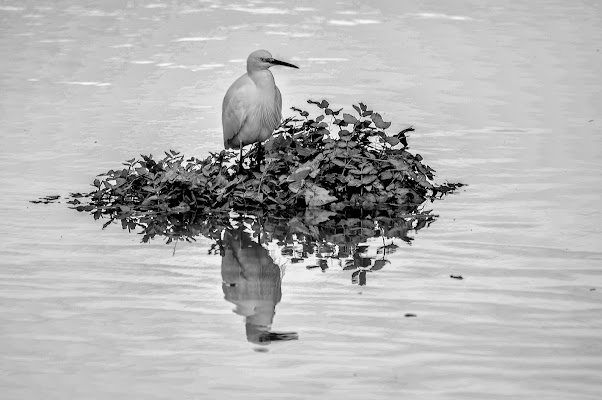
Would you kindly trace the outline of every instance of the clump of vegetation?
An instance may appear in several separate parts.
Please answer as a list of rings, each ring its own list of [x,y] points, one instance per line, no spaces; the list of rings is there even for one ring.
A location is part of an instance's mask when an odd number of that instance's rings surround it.
[[[87,200],[83,203],[76,199],[72,201],[78,211],[90,211],[98,218],[105,213],[121,221],[133,216],[165,214],[174,215],[192,212],[203,215],[230,210],[245,212],[267,212],[274,213],[318,207],[337,212],[349,209],[373,210],[379,208],[396,208],[400,212],[410,212],[427,199],[435,199],[463,185],[456,183],[434,184],[434,169],[422,163],[423,157],[408,152],[406,133],[413,131],[412,126],[394,135],[387,135],[386,130],[391,124],[361,103],[353,106],[355,115],[331,109],[325,100],[320,102],[308,100],[322,110],[322,114],[314,118],[306,111],[292,107],[299,115],[285,120],[263,147],[255,146],[244,156],[249,167],[238,170],[235,160],[239,152],[223,150],[202,160],[194,157],[187,159],[178,152],[169,151],[162,160],[142,155],[140,159],[131,159],[124,163],[125,168],[106,172],[93,181],[96,190],[83,197]],[[259,151],[265,152],[262,162],[258,164],[252,160],[256,159]]]

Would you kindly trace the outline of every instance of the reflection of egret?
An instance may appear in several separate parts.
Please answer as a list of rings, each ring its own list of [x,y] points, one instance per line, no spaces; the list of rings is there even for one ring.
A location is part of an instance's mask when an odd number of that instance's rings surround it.
[[[245,317],[246,333],[248,341],[258,344],[268,344],[272,341],[297,339],[297,334],[293,332],[285,333],[278,333],[270,331],[277,303],[281,300],[281,269],[276,265],[266,249],[251,239],[248,233],[241,228],[236,231],[226,230],[223,236],[223,243],[224,249],[221,268],[223,283],[222,287],[226,300],[236,305],[235,313]]]
[[[259,147],[261,142],[267,140],[280,122],[281,118],[282,105],[281,94],[269,69],[271,66],[278,65],[299,68],[294,65],[274,59],[267,50],[257,50],[250,54],[247,60],[247,73],[238,78],[229,88],[223,100],[222,111],[223,138],[225,148],[240,148],[240,155],[239,166],[242,167],[242,146],[258,142]],[[258,147],[257,160],[259,162],[260,153]]]

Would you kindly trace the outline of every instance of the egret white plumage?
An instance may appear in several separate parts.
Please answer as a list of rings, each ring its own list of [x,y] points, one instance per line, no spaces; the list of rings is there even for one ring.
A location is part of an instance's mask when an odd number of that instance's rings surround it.
[[[279,124],[281,120],[282,103],[281,94],[269,69],[271,66],[278,65],[299,68],[295,65],[274,59],[269,51],[263,50],[256,50],[249,55],[247,61],[247,73],[238,78],[229,88],[224,98],[222,108],[222,120],[224,145],[225,149],[234,148],[240,148],[240,156],[239,165],[242,169],[242,147],[256,142],[260,147],[262,142],[268,139]],[[258,158],[260,153],[258,148]]]

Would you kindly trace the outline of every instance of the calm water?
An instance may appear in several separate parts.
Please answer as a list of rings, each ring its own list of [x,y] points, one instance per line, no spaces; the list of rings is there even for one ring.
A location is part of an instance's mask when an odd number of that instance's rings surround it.
[[[550,1],[348,2],[228,2],[210,1],[130,2],[22,1],[2,0],[0,4],[0,183],[3,194],[0,206],[0,388],[4,399],[326,398],[331,399],[399,398],[450,399],[598,399],[602,388],[602,242],[600,209],[602,158],[602,11],[599,1]],[[277,57],[300,65],[301,70],[273,69],[284,98],[284,107],[305,106],[305,99],[325,99],[342,108],[362,100],[393,122],[392,131],[415,125],[410,144],[438,173],[439,179],[469,183],[465,191],[428,206],[441,218],[390,257],[391,263],[369,277],[367,286],[352,285],[350,272],[334,266],[323,272],[287,265],[273,323],[274,331],[299,333],[299,341],[278,342],[261,348],[247,340],[244,317],[232,312],[236,303],[222,291],[222,257],[207,254],[212,241],[202,238],[195,244],[179,244],[176,253],[159,240],[146,244],[116,225],[101,231],[101,224],[60,204],[34,205],[27,202],[41,196],[87,190],[95,175],[141,153],[159,155],[169,148],[200,157],[221,148],[220,105],[228,85],[244,71],[243,59],[254,49],[267,48]]]

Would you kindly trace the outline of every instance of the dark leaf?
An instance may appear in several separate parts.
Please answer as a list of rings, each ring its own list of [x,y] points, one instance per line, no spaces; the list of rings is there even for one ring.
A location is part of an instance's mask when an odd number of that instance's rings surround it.
[[[381,180],[389,180],[393,178],[393,173],[390,171],[392,170],[386,170],[382,172],[381,171],[380,176],[379,174]]]
[[[303,181],[301,180],[299,181],[295,181],[290,184],[289,184],[288,188],[291,192],[296,194],[297,193],[299,192],[303,185]]]
[[[323,100],[320,102],[310,100],[306,101],[310,104],[314,104],[318,106],[319,108],[323,109],[328,107],[329,105],[329,103],[325,100]]]
[[[308,207],[320,207],[329,203],[331,203],[337,200],[337,198],[329,194],[328,190],[314,184],[309,184],[305,190],[305,200]]]
[[[359,122],[358,121],[358,120],[350,114],[343,113],[343,119],[347,124],[351,124],[353,125]]]
[[[392,146],[394,146],[400,143],[400,140],[396,137],[392,137],[386,136],[385,140]]]
[[[379,113],[374,113],[370,116],[376,127],[380,129],[386,129],[390,127],[391,123],[392,122],[384,122],[382,118]]]
[[[308,176],[311,171],[311,167],[309,166],[304,166],[300,167],[291,174],[287,179],[287,181],[291,182],[300,181],[304,179]]]
[[[372,271],[376,271],[381,269],[388,263],[390,263],[390,261],[386,260],[376,260],[374,263],[374,264],[371,269]]]

